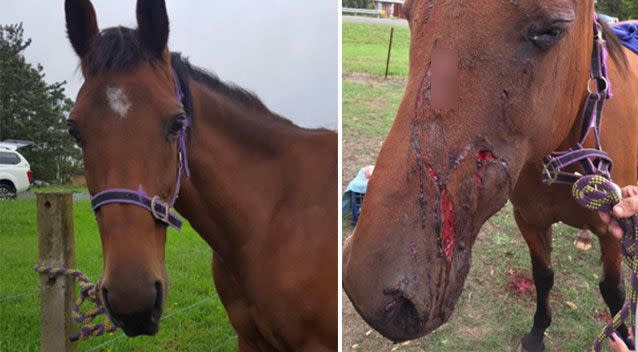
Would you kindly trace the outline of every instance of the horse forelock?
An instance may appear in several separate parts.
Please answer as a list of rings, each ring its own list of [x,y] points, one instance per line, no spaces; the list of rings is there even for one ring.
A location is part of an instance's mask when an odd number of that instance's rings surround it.
[[[121,26],[104,29],[100,34],[93,42],[87,55],[83,58],[81,63],[83,70],[87,75],[92,76],[105,72],[120,72],[131,70],[141,62],[146,61],[153,63],[158,62],[159,58],[144,48],[136,30]]]

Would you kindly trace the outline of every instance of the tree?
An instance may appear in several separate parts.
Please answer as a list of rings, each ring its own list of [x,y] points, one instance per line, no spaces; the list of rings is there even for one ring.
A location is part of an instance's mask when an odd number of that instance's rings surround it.
[[[598,0],[597,5],[597,10],[605,14],[615,17],[617,17],[621,20],[634,19],[638,19],[638,1],[634,0]]]
[[[627,15],[626,19],[638,19],[638,1],[634,0],[623,0],[623,6],[625,10],[625,14]]]
[[[31,39],[25,39],[22,24],[0,25],[0,140],[11,139],[20,139],[34,141],[36,145],[19,150],[30,162],[36,179],[52,182],[68,182],[80,165],[80,151],[66,132],[66,117],[72,106],[73,102],[66,97],[64,86],[67,82],[45,83],[43,69],[39,64],[34,66],[25,60],[24,51],[31,43]]]
[[[373,5],[373,1],[371,0],[343,0],[343,7],[350,8],[360,8],[365,9],[369,8]]]

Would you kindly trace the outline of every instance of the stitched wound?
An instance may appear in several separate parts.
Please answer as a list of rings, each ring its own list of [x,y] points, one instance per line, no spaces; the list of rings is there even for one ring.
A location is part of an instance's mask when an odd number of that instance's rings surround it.
[[[441,205],[440,203],[442,222],[443,248],[448,263],[450,263],[456,242],[456,225],[455,208],[447,188],[444,188],[441,193]]]

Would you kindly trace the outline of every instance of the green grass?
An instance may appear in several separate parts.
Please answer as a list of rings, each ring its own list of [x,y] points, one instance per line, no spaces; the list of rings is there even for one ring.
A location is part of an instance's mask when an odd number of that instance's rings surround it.
[[[82,186],[69,184],[53,184],[47,186],[39,187],[30,189],[29,191],[35,193],[58,192],[84,193],[88,192],[86,186]]]
[[[356,331],[344,339],[344,351],[386,351],[397,347],[398,351],[511,351],[517,347],[522,336],[529,332],[532,325],[535,308],[535,295],[533,291],[518,292],[511,287],[516,279],[522,277],[531,280],[531,266],[527,247],[514,222],[511,206],[508,205],[489,220],[483,228],[473,249],[472,267],[459,302],[450,321],[428,336],[411,342],[407,345],[395,346],[375,333],[366,335],[370,328],[359,319],[345,319],[343,324],[357,324]],[[587,351],[605,323],[597,318],[608,311],[602,299],[598,287],[601,274],[599,242],[594,237],[592,250],[584,252],[575,248],[572,243],[577,231],[564,225],[554,225],[553,264],[555,272],[555,285],[551,295],[551,306],[553,313],[553,321],[544,340],[548,351]],[[378,77],[368,75],[367,82],[363,82],[358,74],[345,74],[343,86],[344,177],[354,176],[359,167],[375,162],[381,144],[368,142],[382,140],[390,129],[403,93],[403,84],[397,79],[385,81]],[[344,235],[352,232],[349,216],[344,219]],[[570,308],[567,302],[574,303],[577,309]],[[365,25],[372,30],[377,30],[375,25]],[[359,346],[356,350],[351,348],[355,344]]]
[[[384,137],[387,133],[395,117],[397,107],[403,96],[403,82],[391,81],[384,83],[379,83],[382,81],[374,81],[373,77],[370,83],[360,82],[349,80],[344,80],[343,85],[343,117],[342,119],[344,135],[352,136],[357,135],[363,135],[379,137]],[[359,104],[360,101],[365,101],[367,104]]]
[[[391,26],[383,24],[359,23],[344,22],[342,31],[343,51],[342,49],[343,72],[363,72],[381,75],[385,73],[385,67],[386,63]],[[409,42],[410,35],[408,27],[402,26],[394,26],[394,32],[393,45],[389,70],[389,74],[394,75],[405,76],[408,72],[408,64]]]
[[[80,342],[80,351],[237,351],[235,332],[229,324],[225,311],[218,298],[212,282],[211,267],[211,251],[207,244],[186,224],[181,232],[170,230],[167,236],[166,260],[170,287],[159,333],[154,337],[141,337],[130,339],[120,332]],[[37,234],[35,200],[0,201],[0,351],[39,351],[39,310],[38,275],[31,269],[38,261]],[[76,266],[94,280],[98,278],[102,269],[101,247],[94,217],[88,201],[76,201],[74,205],[74,214],[76,249]]]

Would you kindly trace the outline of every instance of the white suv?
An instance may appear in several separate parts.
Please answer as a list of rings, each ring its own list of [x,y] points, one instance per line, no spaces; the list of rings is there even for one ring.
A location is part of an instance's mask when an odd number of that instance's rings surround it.
[[[18,193],[28,190],[33,180],[33,175],[28,162],[21,154],[17,152],[18,148],[25,144],[6,142],[0,142],[0,199],[15,198]]]

